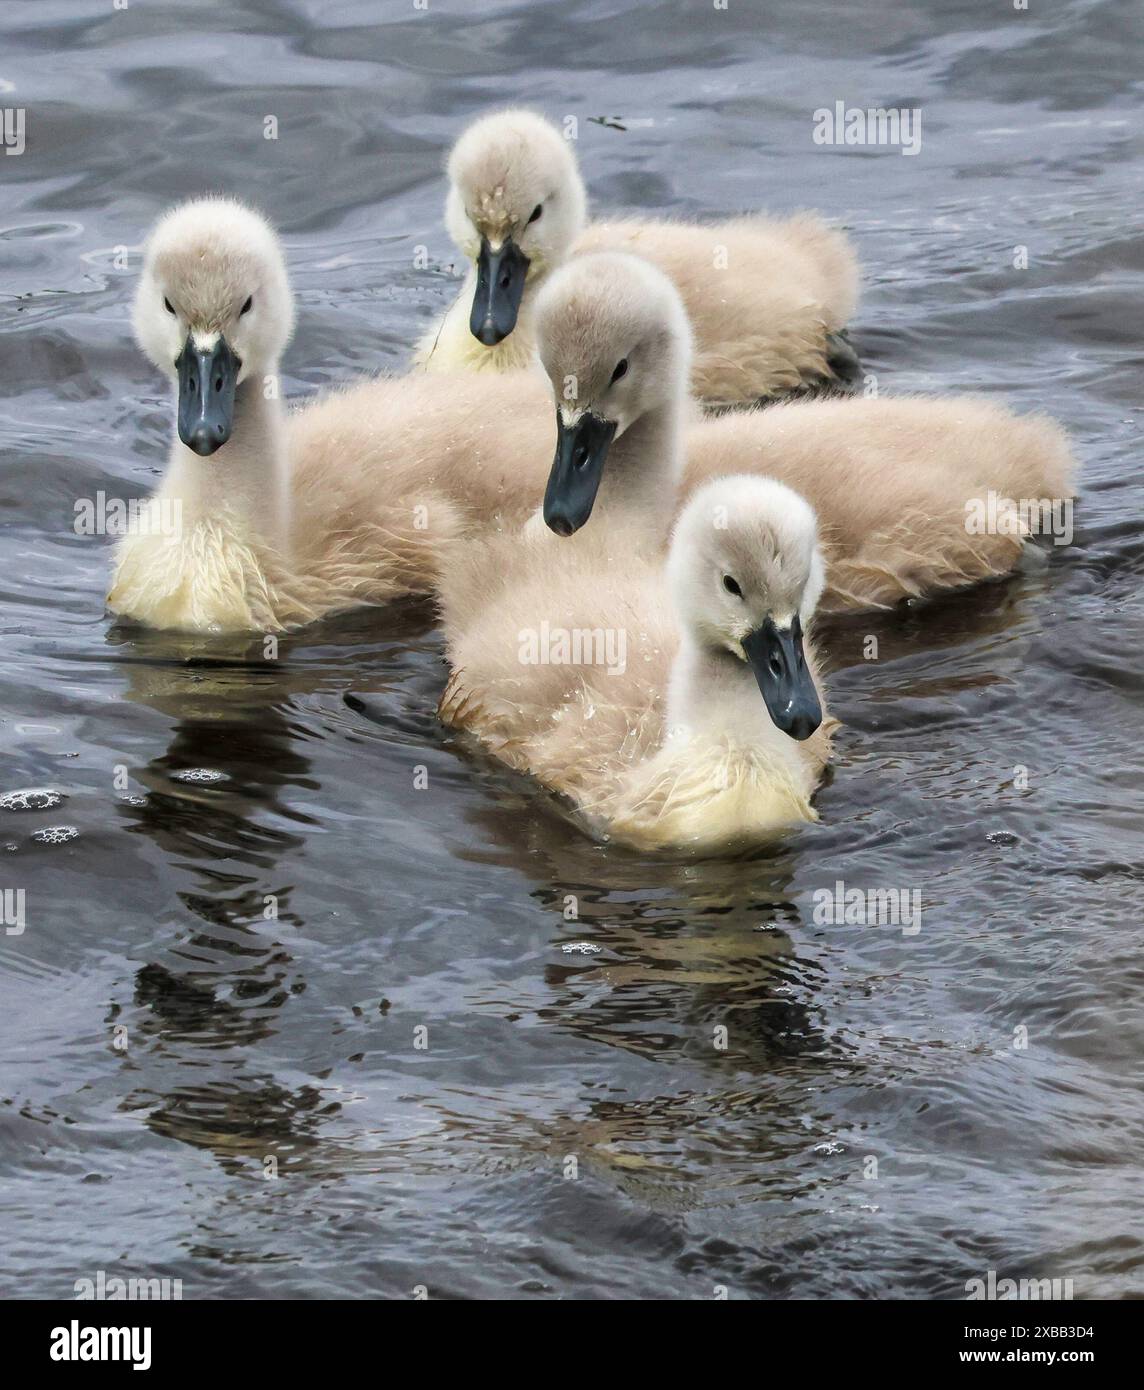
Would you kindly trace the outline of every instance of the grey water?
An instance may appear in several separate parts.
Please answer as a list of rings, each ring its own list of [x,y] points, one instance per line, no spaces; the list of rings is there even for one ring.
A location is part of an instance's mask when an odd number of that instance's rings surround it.
[[[183,1297],[708,1298],[962,1298],[975,1277],[1071,1279],[1076,1299],[1144,1293],[1141,1069],[1144,830],[1141,387],[1144,14],[1136,0],[1063,0],[1059,3],[704,0],[173,1],[11,0],[0,10],[0,109],[24,112],[24,152],[0,153],[0,792],[56,793],[0,800],[0,1290],[7,1297],[72,1297],[76,1281],[108,1275],[181,1279]],[[123,630],[104,611],[112,541],[75,533],[78,501],[145,496],[161,473],[173,415],[166,389],[133,345],[128,312],[146,227],[172,200],[209,190],[251,199],[282,229],[300,307],[285,383],[295,399],[364,371],[402,368],[415,340],[456,291],[461,268],[442,228],[443,155],[467,119],[511,101],[574,119],[594,209],[708,217],[813,206],[851,229],[866,270],[854,335],[871,390],[981,392],[1057,416],[1071,431],[1083,471],[1074,540],[1009,582],[820,630],[840,739],[817,825],[737,859],[652,858],[589,842],[542,792],[457,745],[433,718],[445,666],[430,607],[361,611],[298,632],[267,662],[259,645]],[[813,112],[836,104],[920,110],[921,150],[815,144]],[[836,884],[917,894],[921,929],[821,919]]]

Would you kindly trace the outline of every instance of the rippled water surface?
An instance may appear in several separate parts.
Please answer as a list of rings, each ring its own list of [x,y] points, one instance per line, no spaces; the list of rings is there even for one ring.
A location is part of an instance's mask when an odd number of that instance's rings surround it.
[[[12,1295],[64,1296],[97,1271],[181,1277],[186,1297],[321,1296],[620,1297],[959,1297],[977,1274],[1073,1278],[1077,1298],[1142,1292],[1141,918],[1144,905],[1140,431],[1144,262],[1140,104],[1144,19],[1137,0],[1066,0],[1052,5],[748,0],[553,0],[549,3],[172,3],[43,0],[3,6],[0,105],[26,110],[26,152],[0,158],[1,790],[59,793],[0,805],[1,888],[25,891],[25,928],[0,935],[0,1289]],[[442,154],[468,117],[511,99],[580,119],[579,150],[595,207],[711,215],[815,205],[852,228],[867,270],[855,340],[882,390],[984,391],[1057,414],[1073,431],[1084,474],[1076,542],[1018,579],[924,608],[824,629],[833,710],[845,723],[818,825],[738,862],[655,861],[587,842],[536,789],[456,747],[432,716],[444,666],[429,610],[361,612],[295,635],[270,667],[257,647],[115,630],[104,614],[109,542],[73,534],[77,498],[144,495],[161,470],[172,413],[165,389],[130,341],[129,305],[145,227],[170,200],[212,188],[251,197],[282,227],[301,309],[285,370],[293,397],[366,368],[394,367],[457,284],[442,220]],[[813,145],[811,112],[835,103],[921,107],[922,153]],[[815,923],[813,893],[838,881],[919,891],[923,930]]]

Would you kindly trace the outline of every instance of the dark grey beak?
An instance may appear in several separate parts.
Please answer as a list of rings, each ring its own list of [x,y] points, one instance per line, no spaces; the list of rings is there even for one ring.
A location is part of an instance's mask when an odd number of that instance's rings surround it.
[[[602,477],[609,447],[617,428],[616,422],[588,413],[583,414],[571,429],[566,428],[559,409],[557,415],[558,438],[555,455],[543,502],[543,514],[546,524],[558,535],[569,536],[582,527],[589,519]]]
[[[762,626],[747,635],[742,644],[774,724],[783,732],[800,741],[809,738],[822,722],[821,703],[805,659],[800,618],[796,615],[789,629],[779,629],[769,616]]]
[[[177,420],[179,437],[184,444],[201,456],[208,456],[228,441],[232,430],[235,392],[241,362],[221,335],[211,351],[197,351],[189,334],[182,351],[176,361],[179,387]]]
[[[512,333],[515,327],[530,260],[509,237],[505,240],[499,251],[493,252],[487,238],[482,238],[477,265],[477,283],[470,318],[470,331],[485,346],[495,346]]]

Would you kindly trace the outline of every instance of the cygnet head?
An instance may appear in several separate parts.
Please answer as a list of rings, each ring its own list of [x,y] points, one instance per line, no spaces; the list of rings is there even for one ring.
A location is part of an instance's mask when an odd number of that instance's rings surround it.
[[[537,281],[564,260],[586,221],[586,198],[572,147],[552,124],[529,110],[511,109],[480,118],[462,134],[448,156],[449,189],[446,205],[446,225],[455,244],[476,267],[477,283],[470,318],[471,333],[487,346],[494,346],[514,331],[526,281]]]
[[[818,545],[815,511],[802,496],[773,479],[744,475],[718,479],[697,490],[680,517],[673,535],[667,568],[670,591],[683,629],[700,650],[720,658],[727,654],[751,668],[774,725],[793,738],[804,741],[817,729],[822,719],[821,704],[803,652],[803,629],[810,621],[824,585],[824,564]]]
[[[136,338],[149,360],[178,383],[178,434],[183,443],[200,455],[209,455],[226,443],[232,430],[235,389],[243,380],[273,372],[293,330],[293,305],[283,252],[274,231],[260,215],[236,201],[206,197],[185,203],[164,214],[148,237],[133,316]]]
[[[569,536],[588,521],[603,474],[610,444],[648,412],[687,398],[692,350],[691,327],[677,289],[663,273],[642,258],[622,252],[603,252],[577,257],[553,276],[538,296],[536,329],[539,355],[549,377],[557,405],[558,445],[544,501],[544,520],[557,534]]]

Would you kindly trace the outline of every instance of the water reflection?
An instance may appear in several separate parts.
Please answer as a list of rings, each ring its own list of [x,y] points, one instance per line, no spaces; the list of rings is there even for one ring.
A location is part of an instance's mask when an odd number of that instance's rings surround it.
[[[145,1087],[134,1091],[121,1102],[123,1112],[146,1111],[146,1124],[154,1134],[212,1152],[225,1172],[260,1177],[267,1173],[270,1159],[276,1166],[275,1176],[309,1166],[306,1159],[321,1146],[320,1129],[341,1107],[318,1087],[306,1085],[288,1089],[271,1078],[244,1076],[203,1081],[193,1086],[174,1086],[158,1097]]]
[[[143,1111],[154,1133],[212,1151],[229,1171],[271,1158],[294,1167],[319,1146],[322,1124],[341,1109],[319,1086],[248,1074],[247,1049],[277,1034],[290,1000],[306,991],[306,978],[288,942],[306,924],[291,907],[292,885],[274,872],[294,862],[317,818],[293,804],[294,793],[320,791],[295,705],[345,681],[345,651],[355,652],[354,680],[376,695],[396,685],[388,650],[424,629],[427,615],[413,608],[349,616],[276,643],[271,661],[264,638],[203,638],[114,627],[107,638],[126,677],[125,699],[159,711],[174,721],[165,745],[130,776],[143,793],[120,800],[117,811],[129,832],[153,840],[181,881],[170,912],[137,974],[131,1009],[112,1008],[111,1021],[128,1029],[133,1086],[121,1104],[126,1112]],[[186,772],[209,772],[215,781],[180,780]],[[336,1167],[335,1152],[327,1152],[321,1162]]]
[[[813,1014],[816,967],[794,945],[803,912],[789,894],[798,848],[792,844],[759,848],[722,860],[657,862],[653,889],[647,860],[593,844],[554,815],[525,815],[508,799],[495,804],[470,810],[468,819],[478,829],[481,849],[458,850],[462,858],[511,865],[532,883],[531,896],[553,916],[552,946],[588,946],[596,951],[563,953],[543,970],[550,997],[536,1016],[554,1027],[667,1064],[683,1060],[717,1069],[767,1070],[780,1056],[821,1053],[828,1047]]]

